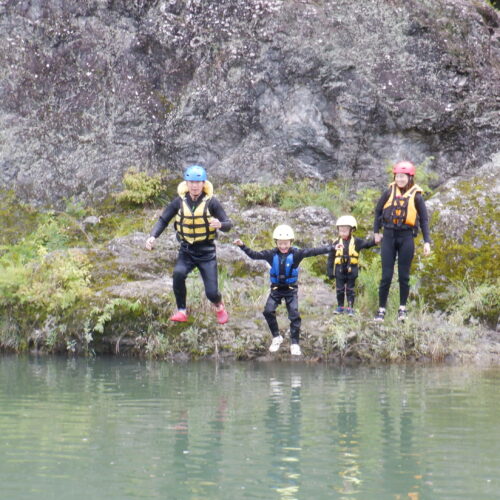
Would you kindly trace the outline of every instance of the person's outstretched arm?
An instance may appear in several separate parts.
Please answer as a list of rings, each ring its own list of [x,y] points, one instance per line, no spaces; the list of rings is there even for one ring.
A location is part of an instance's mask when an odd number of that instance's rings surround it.
[[[150,235],[146,241],[145,245],[147,250],[152,250],[154,243],[156,239],[164,230],[168,225],[171,220],[176,214],[180,207],[181,198],[177,197],[168,204],[163,211],[150,233]]]
[[[233,243],[238,246],[239,246],[242,251],[249,257],[254,260],[263,260],[267,261],[271,266],[274,256],[275,250],[271,250],[255,251],[246,246],[240,239],[236,239]]]

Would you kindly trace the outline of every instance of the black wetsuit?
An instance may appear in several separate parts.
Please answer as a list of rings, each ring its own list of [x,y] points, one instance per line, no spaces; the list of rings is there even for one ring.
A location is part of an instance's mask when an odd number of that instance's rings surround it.
[[[177,232],[177,237],[181,244],[173,273],[173,289],[178,309],[186,309],[186,288],[185,281],[188,274],[197,266],[203,279],[206,296],[213,303],[218,305],[221,301],[221,296],[218,287],[218,276],[217,271],[216,248],[214,241],[210,240],[192,244],[183,241]],[[157,238],[181,209],[182,199],[178,196],[165,208],[151,232],[151,236]],[[210,214],[221,222],[221,230],[225,232],[230,230],[232,223],[228,218],[221,204],[216,198],[212,197],[207,204]],[[204,193],[193,202],[188,192],[185,199],[193,212],[205,197]]]
[[[292,285],[284,284],[271,284],[271,290],[266,303],[263,313],[273,337],[279,336],[279,329],[276,317],[276,310],[283,300],[285,301],[290,322],[290,333],[292,343],[298,344],[300,335],[301,319],[298,308],[298,282]],[[244,245],[240,247],[251,259],[258,260],[265,260],[272,267],[275,254],[280,256],[280,261],[284,261],[291,252],[293,252],[293,267],[296,269],[304,258],[325,254],[331,250],[331,246],[327,246],[308,249],[300,249],[292,246],[287,253],[281,253],[277,248],[269,250],[255,251]]]
[[[400,228],[392,227],[383,220],[383,208],[391,193],[391,187],[383,193],[376,206],[375,210],[374,233],[380,232],[380,228],[384,226],[383,237],[381,247],[382,271],[382,276],[379,288],[379,307],[386,307],[388,296],[393,275],[396,256],[398,260],[398,270],[400,294],[400,305],[406,305],[409,293],[409,284],[411,263],[414,255],[414,243],[415,229],[404,225]],[[430,243],[429,228],[429,221],[427,211],[424,200],[420,192],[415,195],[415,206],[418,216],[419,224],[422,230],[424,241]]]
[[[350,237],[346,240],[341,240],[344,246],[343,255],[343,264],[334,265],[337,251],[333,248],[328,254],[327,269],[327,274],[330,279],[335,278],[336,284],[336,288],[337,302],[340,307],[344,306],[345,297],[347,297],[348,306],[352,308],[355,300],[355,282],[358,276],[358,265],[349,263],[349,247]],[[375,244],[373,238],[365,240],[355,237],[355,249],[358,254],[361,249],[372,248]]]

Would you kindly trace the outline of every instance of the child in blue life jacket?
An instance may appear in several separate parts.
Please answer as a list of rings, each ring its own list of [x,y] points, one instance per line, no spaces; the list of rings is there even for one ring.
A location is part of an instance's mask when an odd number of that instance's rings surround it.
[[[327,274],[330,279],[335,278],[338,308],[333,313],[338,314],[346,313],[351,316],[354,314],[355,286],[355,282],[358,276],[358,269],[359,253],[361,249],[369,248],[375,246],[374,238],[365,240],[352,236],[357,227],[356,219],[352,216],[348,215],[344,215],[337,220],[336,225],[339,236],[333,243],[333,247],[328,256],[327,267]],[[347,296],[347,308],[343,307]]]
[[[301,355],[301,350],[299,344],[299,339],[301,323],[301,319],[298,308],[298,284],[299,264],[305,258],[328,253],[332,249],[331,245],[307,249],[301,249],[292,246],[294,235],[293,229],[287,225],[278,225],[272,234],[276,244],[276,248],[260,251],[255,251],[249,248],[239,239],[235,240],[234,244],[240,247],[252,260],[265,260],[271,266],[270,275],[271,289],[263,313],[273,337],[269,352],[277,352],[284,338],[280,335],[276,314],[277,307],[284,300],[286,305],[290,324],[291,345],[290,350],[292,355],[297,356]]]

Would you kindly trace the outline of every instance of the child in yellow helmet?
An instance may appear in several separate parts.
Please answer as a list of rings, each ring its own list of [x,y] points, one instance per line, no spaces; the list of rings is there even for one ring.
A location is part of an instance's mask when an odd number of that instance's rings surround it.
[[[327,270],[327,274],[330,279],[335,278],[337,299],[338,306],[333,314],[339,314],[346,313],[351,316],[354,314],[355,282],[358,276],[358,268],[359,254],[362,249],[369,248],[375,246],[375,242],[373,238],[364,240],[353,235],[357,227],[357,220],[352,216],[348,215],[344,215],[337,220],[336,225],[338,232],[338,238],[334,241],[332,250],[328,253]],[[347,296],[347,308],[343,307]]]
[[[328,253],[331,249],[331,245],[307,249],[301,249],[292,246],[294,235],[293,229],[287,225],[280,225],[275,228],[273,235],[276,247],[272,249],[260,251],[255,251],[249,248],[239,239],[235,240],[234,244],[240,247],[252,260],[265,260],[270,266],[270,283],[271,289],[263,313],[273,337],[269,352],[277,352],[284,338],[280,334],[276,315],[276,308],[284,300],[286,305],[290,324],[291,345],[290,350],[292,355],[302,355],[299,343],[301,320],[298,308],[298,285],[299,263],[305,258]]]

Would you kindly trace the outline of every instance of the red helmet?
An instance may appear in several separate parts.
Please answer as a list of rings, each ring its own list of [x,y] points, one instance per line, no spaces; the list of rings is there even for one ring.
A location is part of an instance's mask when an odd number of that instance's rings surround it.
[[[412,176],[414,176],[416,172],[416,168],[414,164],[408,161],[399,161],[401,162],[396,163],[393,168],[393,174],[402,173]]]

